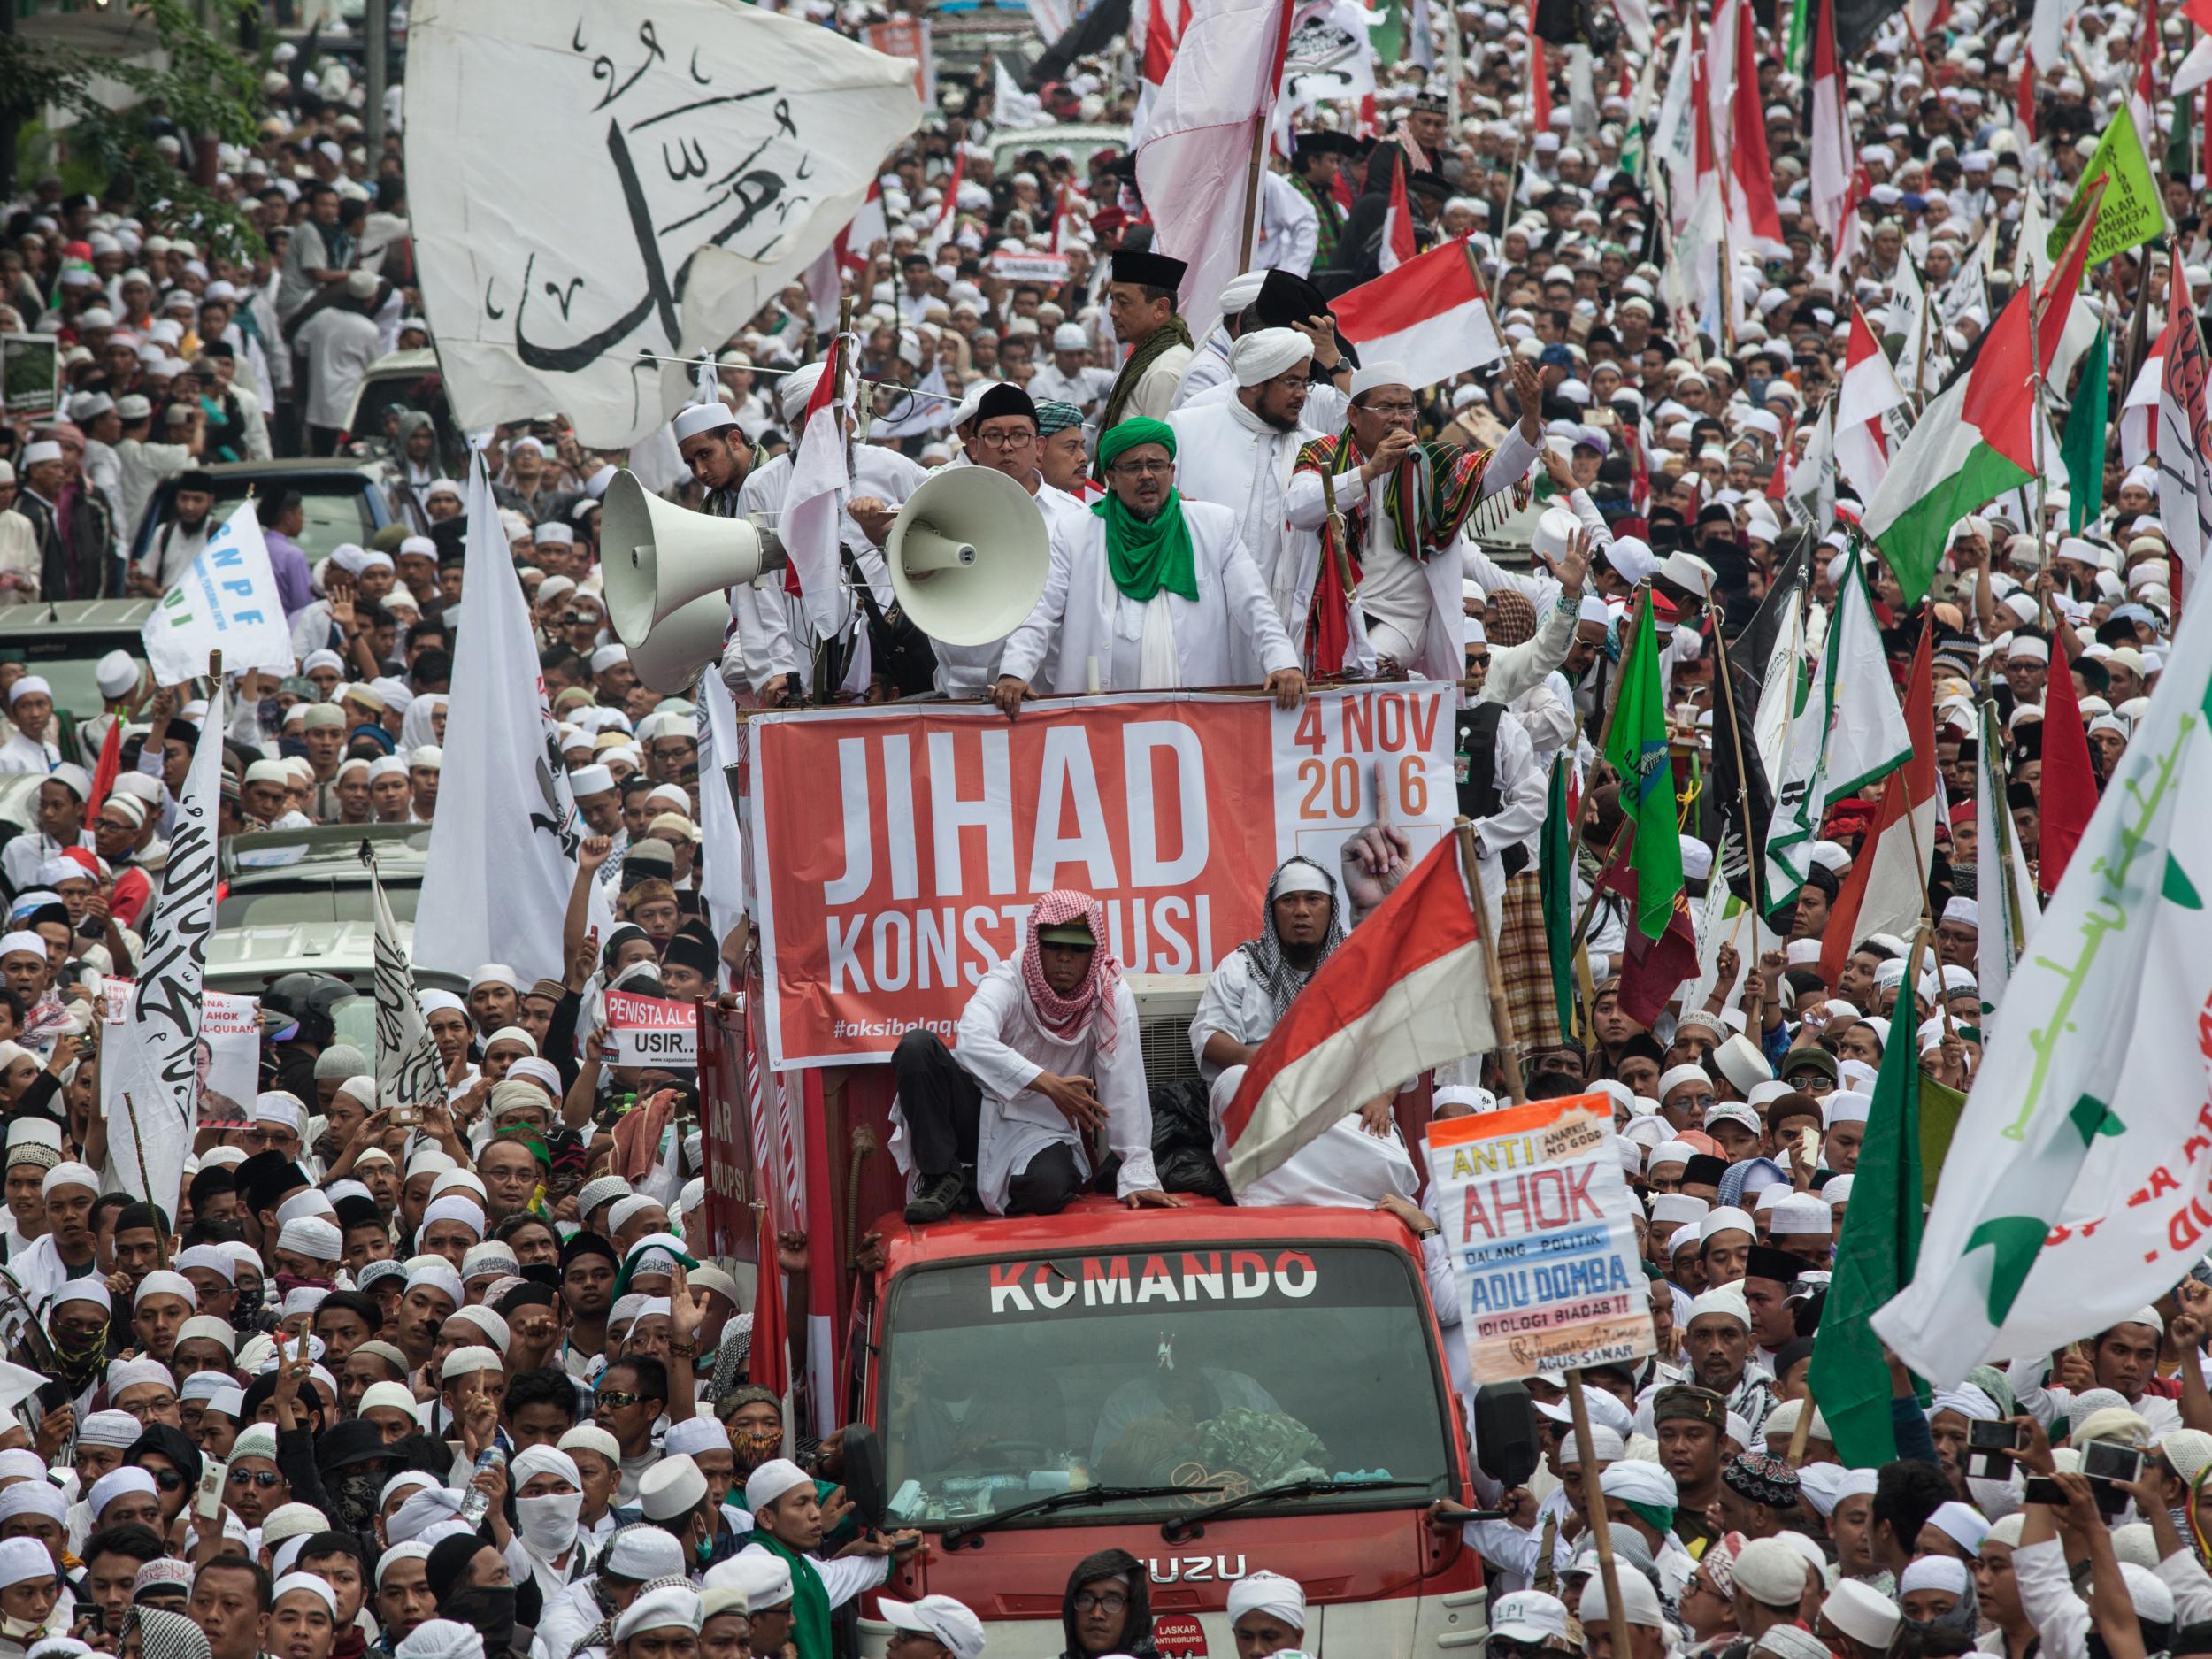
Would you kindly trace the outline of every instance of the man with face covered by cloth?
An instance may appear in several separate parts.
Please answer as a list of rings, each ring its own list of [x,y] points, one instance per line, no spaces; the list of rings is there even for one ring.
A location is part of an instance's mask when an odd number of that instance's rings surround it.
[[[1189,1032],[1202,1078],[1208,1079],[1217,1160],[1226,1161],[1220,1124],[1255,1054],[1326,957],[1347,936],[1336,878],[1311,860],[1294,856],[1271,878],[1259,937],[1245,941],[1210,975]],[[1238,1202],[1248,1205],[1330,1204],[1372,1208],[1388,1194],[1410,1201],[1418,1188],[1417,1171],[1395,1126],[1389,1094],[1348,1113],[1278,1168],[1238,1194]]]
[[[1043,895],[1029,915],[1024,949],[994,967],[972,994],[959,1020],[956,1051],[924,1028],[905,1034],[892,1056],[898,1093],[892,1150],[902,1169],[918,1176],[905,1216],[918,1225],[941,1220],[975,1196],[991,1214],[1053,1214],[1066,1206],[1090,1177],[1087,1135],[1103,1124],[1109,1147],[1120,1156],[1117,1194],[1132,1208],[1177,1202],[1158,1189],[1151,1150],[1151,1119],[1133,997],[1107,941],[1102,906],[1087,894],[1058,888]]]

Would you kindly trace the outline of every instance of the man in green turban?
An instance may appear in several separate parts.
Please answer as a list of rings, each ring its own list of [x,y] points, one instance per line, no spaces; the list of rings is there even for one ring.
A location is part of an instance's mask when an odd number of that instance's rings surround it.
[[[1108,428],[1097,449],[1109,493],[1083,514],[1063,518],[1052,528],[1050,567],[1043,596],[1031,615],[1007,640],[993,700],[1012,718],[1041,669],[1051,663],[1051,693],[1248,685],[1259,680],[1286,709],[1303,698],[1305,685],[1295,652],[1227,507],[1182,500],[1174,486],[1176,434],[1160,420],[1136,417]]]

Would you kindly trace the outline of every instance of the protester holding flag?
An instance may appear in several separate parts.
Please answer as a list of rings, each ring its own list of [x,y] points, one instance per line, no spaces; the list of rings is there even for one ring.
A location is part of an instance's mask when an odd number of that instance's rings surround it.
[[[1471,1421],[1486,1319],[1458,1210],[1425,1206],[1407,1141],[1549,1101],[1601,1164],[1610,1356],[1525,1378],[1544,1471],[1433,1518],[1493,1571],[1490,1639],[1518,1655],[1661,1658],[1688,1629],[1728,1659],[2191,1650],[2211,1448],[2212,1240],[2202,1204],[2208,628],[2193,590],[2212,539],[2200,1],[1637,1],[1563,21],[1427,5],[1034,7],[1045,42],[1033,73],[874,50],[885,19],[718,7],[714,40],[612,0],[543,52],[505,9],[420,0],[407,27],[407,85],[257,17],[268,57],[255,121],[197,142],[148,128],[96,195],[10,184],[0,538],[40,562],[42,600],[119,589],[157,601],[142,650],[88,677],[25,631],[0,767],[35,774],[0,859],[0,1099],[11,1172],[0,1321],[28,1447],[0,1500],[0,1597],[130,1557],[142,1602],[91,1638],[247,1659],[232,1616],[254,1606],[402,1659],[752,1647],[829,1659],[830,1602],[878,1567],[824,1571],[808,1515],[844,1479],[835,1446],[783,1464],[784,1437],[842,1398],[829,1275],[770,1211],[849,1173],[806,1071],[746,1055],[746,1113],[783,1164],[747,1221],[749,1292],[711,1256],[703,1092],[677,1056],[689,997],[796,994],[766,896],[789,872],[761,862],[746,794],[771,721],[895,696],[909,725],[841,755],[891,881],[974,910],[977,846],[1010,946],[933,1035],[895,978],[877,986],[916,1226],[1174,1202],[1154,1161],[1152,1089],[1193,1090],[1208,1115],[1210,1194],[1312,1211],[1379,1205],[1416,1251]],[[1179,801],[1241,859],[1240,921],[1190,957],[1194,1079],[1147,1074],[1129,861],[1055,873],[1054,839],[1130,786],[1074,780],[1053,821],[932,747],[970,693],[924,639],[900,679],[899,511],[933,473],[1004,473],[1052,522],[1054,606],[1016,630],[981,764],[1066,757],[1030,688],[1072,700],[1144,692],[1179,743],[1184,694],[1273,695],[1266,741],[1333,786],[1281,837]],[[671,508],[759,518],[789,568],[734,591],[713,680],[664,693],[609,630],[601,503],[619,468]],[[366,836],[340,906],[373,963],[320,972],[339,918],[287,916],[256,1021],[206,989],[214,962],[265,961],[251,872]],[[1344,701],[1442,696],[1432,772],[1330,771],[1311,682]],[[253,1567],[116,1520],[220,1447]],[[1124,1555],[1070,1591],[1102,1652],[1188,1645]],[[227,464],[340,443],[378,476],[359,522]],[[946,1596],[868,1602],[918,1652],[983,1650],[981,1621]],[[1350,1595],[1319,1580],[1231,1602],[1319,1632]],[[1416,783],[1470,821],[1431,845],[1387,819]],[[897,743],[931,759],[917,801],[871,768]],[[1094,156],[1025,127],[1047,117],[1122,132]],[[858,913],[839,972],[873,971],[886,929]],[[987,1437],[946,1371],[919,1404]]]

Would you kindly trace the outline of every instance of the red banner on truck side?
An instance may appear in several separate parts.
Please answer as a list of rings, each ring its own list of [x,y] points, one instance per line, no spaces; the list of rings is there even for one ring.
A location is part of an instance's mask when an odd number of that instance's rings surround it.
[[[1336,872],[1342,841],[1379,818],[1405,828],[1417,860],[1450,825],[1457,803],[1452,766],[1456,693],[1440,684],[1412,682],[1323,690],[1288,711],[1256,696],[1164,693],[1050,701],[1026,707],[1013,723],[987,705],[933,705],[761,714],[749,721],[746,819],[767,972],[765,1014],[772,1064],[780,1069],[886,1059],[906,1031],[926,1028],[950,1042],[966,999],[990,968],[1018,949],[1029,908],[1053,887],[1079,887],[1102,901],[1114,953],[1132,973],[1208,973],[1256,928],[1267,878],[1284,857],[1302,853]]]

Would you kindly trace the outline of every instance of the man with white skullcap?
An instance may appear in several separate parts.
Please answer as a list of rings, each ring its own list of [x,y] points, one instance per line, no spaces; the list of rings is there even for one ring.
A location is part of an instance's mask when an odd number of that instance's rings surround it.
[[[88,1275],[99,1283],[95,1264],[95,1242],[91,1229],[91,1210],[99,1188],[99,1174],[83,1164],[73,1161],[57,1164],[46,1172],[40,1185],[48,1231],[7,1265],[34,1306],[40,1306],[67,1280]]]
[[[1590,1659],[1663,1659],[1671,1645],[1666,1617],[1658,1592],[1631,1559],[1617,1559],[1614,1577],[1631,1648],[1625,1655],[1615,1652],[1609,1599],[1602,1573],[1592,1573],[1579,1595],[1577,1611],[1583,1631],[1584,1650]]]
[[[1262,1569],[1234,1582],[1229,1590],[1227,1611],[1240,1659],[1267,1659],[1270,1655],[1302,1647],[1307,1621],[1306,1599],[1302,1586],[1294,1579]]]
[[[779,1562],[791,1571],[795,1587],[792,1638],[801,1659],[832,1659],[830,1613],[855,1597],[886,1582],[894,1557],[903,1559],[919,1548],[921,1533],[913,1530],[874,1534],[849,1546],[834,1559],[824,1560],[812,1554],[820,1545],[823,1531],[819,1498],[812,1477],[787,1459],[774,1459],[758,1467],[748,1479],[745,1501],[756,1519],[749,1543],[733,1559],[741,1563],[758,1556]]]
[[[1289,522],[1321,543],[1310,563],[1317,574],[1310,610],[1326,628],[1342,608],[1348,561],[1373,650],[1423,677],[1455,682],[1464,671],[1460,560],[1431,556],[1439,549],[1457,550],[1461,532],[1475,507],[1524,479],[1541,442],[1540,380],[1528,360],[1516,356],[1510,371],[1521,419],[1494,450],[1471,453],[1417,442],[1413,388],[1418,372],[1388,361],[1363,365],[1351,380],[1352,409],[1345,431],[1304,447],[1286,493]],[[1350,642],[1331,634],[1317,641],[1311,664],[1317,672],[1340,671]],[[1329,480],[1340,524],[1332,525],[1324,475]]]
[[[1081,324],[1064,321],[1054,329],[1050,337],[1051,354],[1048,360],[1036,368],[1025,388],[1036,403],[1062,402],[1073,405],[1086,415],[1093,414],[1112,387],[1115,371],[1090,365],[1091,342]]]
[[[738,588],[731,595],[739,633],[722,659],[721,673],[733,694],[756,696],[763,706],[775,706],[794,693],[810,695],[844,689],[867,691],[869,660],[861,606],[848,603],[846,618],[833,639],[821,639],[802,597],[778,582]],[[887,611],[896,602],[880,549],[899,509],[928,476],[918,465],[883,444],[868,443],[852,449],[852,497],[840,523],[839,540],[870,584],[879,607]],[[817,362],[785,377],[778,395],[785,428],[794,438],[790,449],[749,472],[738,490],[740,514],[764,513],[772,522],[780,518],[804,426],[807,405],[828,365]]]

